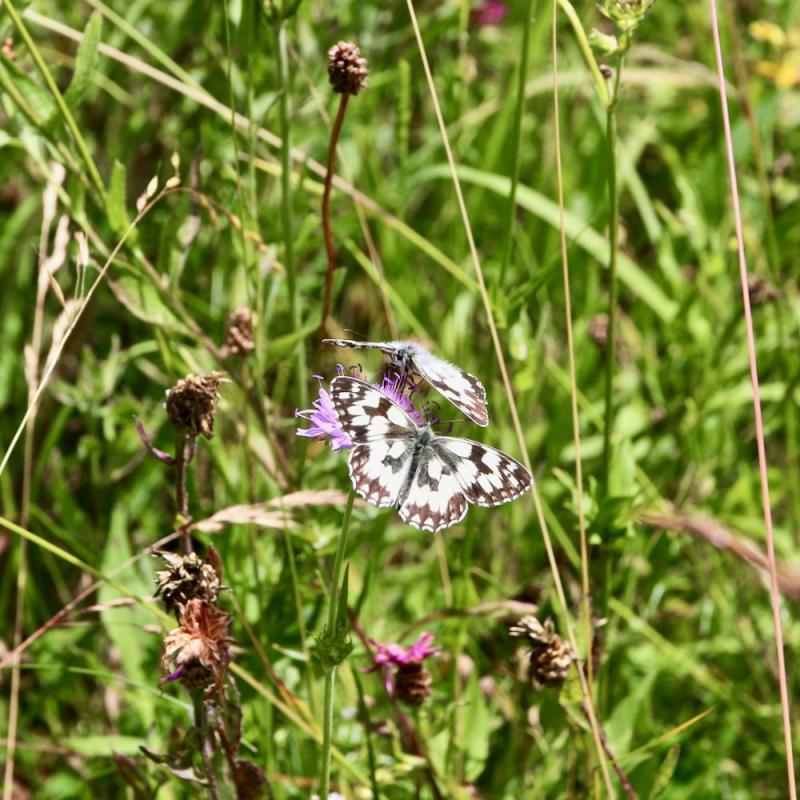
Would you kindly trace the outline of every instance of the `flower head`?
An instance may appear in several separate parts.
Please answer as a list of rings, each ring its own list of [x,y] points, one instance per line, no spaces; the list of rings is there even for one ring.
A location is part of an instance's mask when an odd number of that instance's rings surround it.
[[[220,585],[220,578],[212,563],[207,560],[201,560],[197,554],[193,552],[182,556],[167,552],[156,553],[166,561],[166,569],[156,571],[156,597],[161,597],[168,610],[180,612],[192,598],[201,598],[213,604],[216,600]]]
[[[385,686],[389,696],[395,696],[411,705],[419,705],[432,694],[432,679],[430,673],[422,666],[425,659],[440,652],[441,648],[431,646],[435,634],[424,632],[413,645],[407,648],[397,644],[384,644],[371,640],[375,648],[372,667],[367,671],[383,670]]]
[[[498,0],[482,0],[471,12],[472,23],[479,27],[483,27],[497,25],[506,17],[508,9],[505,3]]]
[[[564,683],[575,657],[571,647],[556,632],[552,619],[548,618],[543,625],[534,615],[526,615],[508,630],[512,636],[527,638],[529,648],[527,656],[529,674],[536,684],[547,686],[559,686]]]
[[[353,42],[340,41],[328,50],[328,71],[329,79],[334,91],[341,94],[356,95],[366,87],[366,81],[368,76],[367,61],[360,56],[359,48]]]
[[[179,627],[173,630],[165,637],[162,667],[168,674],[164,682],[181,679],[189,688],[201,688],[215,682],[221,684],[226,672],[230,658],[229,648],[233,641],[229,635],[231,619],[229,615],[204,599],[192,598],[182,609]]]
[[[256,348],[253,338],[253,332],[256,320],[255,314],[249,307],[243,307],[231,312],[227,320],[225,335],[225,348],[228,353],[238,356],[246,356]]]
[[[207,374],[198,376],[190,375],[181,380],[166,393],[165,408],[170,421],[178,431],[195,437],[201,434],[208,439],[213,437],[214,418],[219,398],[219,391],[225,379],[222,373],[212,372]]]

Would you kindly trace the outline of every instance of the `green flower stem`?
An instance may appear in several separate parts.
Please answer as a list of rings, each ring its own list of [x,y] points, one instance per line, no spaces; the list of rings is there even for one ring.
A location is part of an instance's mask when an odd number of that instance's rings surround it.
[[[281,144],[280,151],[281,173],[281,215],[284,244],[284,266],[286,271],[292,329],[298,331],[302,328],[294,259],[290,178],[292,173],[291,154],[290,88],[288,61],[288,53],[284,23],[281,19],[272,26],[277,56],[279,84],[280,89],[279,110]],[[307,375],[304,343],[301,339],[296,346],[295,363],[297,382],[298,404],[301,409],[307,407]],[[303,457],[304,447],[297,450]]]
[[[604,494],[608,494],[611,456],[611,438],[614,421],[613,392],[613,379],[615,367],[615,337],[617,294],[617,277],[619,218],[619,197],[617,177],[617,120],[616,116],[617,102],[624,56],[619,54],[616,67],[613,91],[607,109],[607,134],[606,138],[608,170],[609,214],[609,275],[608,324],[606,345],[605,380],[605,398],[602,483]]]
[[[572,4],[567,0],[557,0],[560,6],[566,15],[572,27],[584,60],[592,75],[598,97],[607,110],[615,98],[610,94],[605,80],[602,74],[589,42],[588,37]]]
[[[320,783],[319,796],[326,799],[329,793],[331,764],[331,755],[334,699],[335,667],[331,667],[326,671],[324,683],[324,704],[322,756],[320,772]],[[343,517],[342,526],[335,557],[329,599],[328,630],[332,633],[336,628],[339,611],[339,596],[342,566],[346,550],[350,523],[355,495],[351,488]]]

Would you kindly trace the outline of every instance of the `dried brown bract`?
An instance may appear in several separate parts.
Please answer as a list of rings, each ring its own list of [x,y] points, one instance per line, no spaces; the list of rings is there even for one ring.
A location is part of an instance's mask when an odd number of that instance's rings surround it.
[[[572,649],[555,631],[552,619],[548,618],[543,626],[536,617],[528,615],[522,618],[509,629],[512,636],[525,637],[528,641],[529,674],[536,683],[546,686],[560,686],[566,679],[570,666],[575,659]]]
[[[433,684],[430,672],[421,663],[411,663],[397,667],[394,675],[395,691],[397,699],[413,707],[421,706],[427,699],[431,697]]]
[[[341,41],[328,50],[328,73],[330,82],[334,91],[341,94],[356,95],[367,86],[368,69],[366,59],[362,58],[358,47],[352,42]]]
[[[198,376],[190,375],[180,381],[166,393],[165,409],[171,422],[179,432],[195,437],[201,434],[209,439],[213,437],[214,418],[219,398],[219,391],[226,378],[221,373],[214,372]]]

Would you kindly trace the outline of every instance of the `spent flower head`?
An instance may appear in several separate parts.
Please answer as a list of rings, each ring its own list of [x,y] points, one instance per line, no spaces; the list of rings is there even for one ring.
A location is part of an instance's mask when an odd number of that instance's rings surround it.
[[[162,598],[167,610],[180,613],[190,599],[199,598],[214,604],[220,587],[220,577],[212,563],[208,559],[202,560],[194,551],[183,556],[159,550],[156,554],[166,561],[166,569],[156,571],[156,589],[155,596]]]
[[[529,674],[536,684],[547,686],[560,686],[566,680],[571,664],[576,660],[571,646],[556,633],[554,624],[551,618],[546,619],[543,625],[534,615],[527,615],[510,627],[509,632],[513,636],[526,638],[528,647],[527,657]]]
[[[226,322],[225,341],[225,350],[229,353],[236,356],[245,356],[252,352],[255,348],[253,333],[256,321],[256,316],[254,311],[248,307],[242,307],[231,312]]]
[[[195,437],[201,434],[208,439],[213,437],[214,418],[219,398],[219,390],[226,380],[223,374],[218,372],[213,372],[202,375],[189,375],[166,392],[165,408],[170,421],[179,432]]]
[[[162,683],[180,679],[189,689],[201,688],[214,683],[221,686],[230,660],[229,648],[233,641],[230,635],[231,616],[202,598],[192,598],[182,609],[179,627],[171,631],[165,638],[162,659],[162,667],[167,674]]]

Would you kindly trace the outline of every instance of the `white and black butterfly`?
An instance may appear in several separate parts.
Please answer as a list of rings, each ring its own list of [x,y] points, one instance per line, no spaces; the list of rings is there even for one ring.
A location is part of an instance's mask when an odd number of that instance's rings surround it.
[[[392,364],[404,375],[414,371],[423,378],[474,422],[483,427],[487,426],[489,421],[485,388],[477,378],[454,365],[434,355],[423,347],[413,342],[362,342],[344,339],[324,339],[323,341],[334,346],[361,349],[378,349],[389,355]]]
[[[360,496],[378,507],[398,507],[401,519],[420,530],[437,531],[455,524],[463,519],[470,503],[488,507],[502,504],[517,498],[530,488],[532,479],[527,469],[505,453],[477,442],[461,438],[437,435],[429,426],[419,427],[405,410],[368,383],[346,376],[339,376],[331,382],[331,397],[340,426],[353,442],[348,464],[353,487]]]

